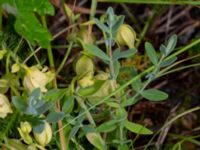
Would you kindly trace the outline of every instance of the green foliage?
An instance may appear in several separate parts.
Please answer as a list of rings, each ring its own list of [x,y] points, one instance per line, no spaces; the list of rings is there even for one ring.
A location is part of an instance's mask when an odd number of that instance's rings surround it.
[[[47,29],[41,25],[40,21],[38,20],[35,14],[36,13],[37,13],[42,16],[46,15],[44,14],[54,15],[54,9],[53,7],[48,0],[34,0],[30,1],[24,0],[4,0],[0,2],[0,7],[2,7],[8,11],[8,12],[12,13],[16,16],[15,29],[17,32],[19,34],[28,40],[30,43],[34,44],[38,43],[41,47],[46,48],[49,46],[51,39],[52,41],[52,37],[51,35]],[[10,6],[11,7],[6,7],[6,6]]]

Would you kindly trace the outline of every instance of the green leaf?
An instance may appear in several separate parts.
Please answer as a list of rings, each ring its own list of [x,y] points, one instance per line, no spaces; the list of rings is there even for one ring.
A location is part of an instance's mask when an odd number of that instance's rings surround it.
[[[0,60],[3,59],[4,56],[7,52],[7,50],[0,50]]]
[[[140,94],[143,96],[143,97],[151,101],[160,101],[164,100],[168,98],[168,94],[167,94],[164,92],[160,91],[156,89],[149,89],[144,91]]]
[[[152,131],[141,125],[136,123],[131,122],[127,120],[125,120],[124,123],[125,128],[134,133],[139,134],[148,135],[154,133]]]
[[[42,120],[39,124],[38,122],[37,125],[33,126],[33,131],[37,133],[41,133],[44,129],[45,124],[44,123]]]
[[[84,46],[85,50],[86,50],[91,54],[103,60],[109,61],[110,59],[106,53],[105,53],[100,49],[96,46],[91,44],[85,44]]]
[[[173,51],[177,43],[177,35],[172,35],[168,41],[165,51],[167,56],[169,54],[172,52],[172,49]]]
[[[109,31],[108,27],[97,19],[94,19],[95,22],[98,27],[104,32],[109,33]]]
[[[12,98],[12,102],[15,107],[19,110],[23,112],[26,110],[27,104],[23,101],[25,100],[20,99],[22,98],[18,96],[13,96]]]
[[[166,67],[174,63],[177,59],[177,57],[173,57],[164,61],[160,64],[160,67]]]
[[[36,44],[36,42],[40,45],[42,46],[40,47],[47,48],[49,46],[50,42],[52,39],[52,37],[48,30],[43,27],[40,23],[36,17],[33,13],[29,13],[21,12],[20,13],[17,17],[17,19],[15,23],[15,29],[17,32],[17,33],[21,35],[29,41],[30,41],[31,44]]]
[[[82,96],[86,96],[96,93],[101,87],[104,83],[106,81],[102,80],[96,80],[94,84],[91,86],[84,88],[80,88],[78,91],[78,95]]]
[[[57,89],[52,89],[45,93],[44,98],[45,96],[45,100],[52,101],[58,101],[62,99],[65,95],[67,91],[67,89],[59,89],[55,88]]]
[[[112,36],[115,40],[119,27],[123,24],[124,20],[124,16],[119,16],[115,21],[114,25],[112,27]]]
[[[115,124],[119,121],[113,120],[111,120],[102,124],[98,127],[97,128],[96,130],[99,132],[106,132],[104,133],[110,132],[116,129],[117,125]]]
[[[89,142],[98,149],[101,150],[105,150],[106,149],[105,146],[106,148],[105,144],[105,143],[100,136],[100,134],[96,132],[90,132],[86,134],[86,136]]]
[[[147,42],[145,44],[145,49],[148,56],[151,61],[154,65],[157,65],[158,63],[158,58],[155,50],[151,43]]]
[[[30,1],[24,0],[13,0],[15,7],[19,10],[17,11],[27,13],[31,12],[35,12],[42,16],[46,15],[44,14],[54,15],[54,8],[51,4],[49,0],[28,0]]]
[[[130,49],[125,51],[123,51],[119,53],[117,53],[114,55],[112,56],[116,59],[127,58],[133,56],[137,51],[137,49],[133,48]]]
[[[136,91],[139,91],[142,87],[143,86],[140,76],[138,79],[131,83],[133,84],[131,84],[132,88]],[[132,68],[131,71],[132,76],[134,77],[138,75],[138,74],[135,68]]]
[[[64,103],[62,107],[62,111],[66,113],[71,113],[74,107],[74,96],[72,95],[70,96],[68,96],[65,100],[64,98]]]
[[[74,126],[71,130],[69,134],[69,139],[73,138],[76,134],[80,128],[80,125],[75,125],[77,126]]]
[[[118,76],[119,72],[121,66],[119,61],[118,60],[114,60],[113,64],[115,76],[114,78],[116,78]]]
[[[64,115],[65,115],[64,112],[52,112],[48,114],[46,120],[48,121],[46,122],[54,123],[58,121],[63,119]]]

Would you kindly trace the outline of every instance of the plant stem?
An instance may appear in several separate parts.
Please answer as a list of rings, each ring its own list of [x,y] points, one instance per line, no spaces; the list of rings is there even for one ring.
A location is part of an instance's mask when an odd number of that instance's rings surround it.
[[[8,53],[6,60],[6,74],[8,75],[10,71],[9,72],[10,67],[9,69],[10,65],[10,54]]]
[[[0,7],[0,31],[2,31],[2,26],[3,22],[2,24],[3,20],[3,10],[1,6]]]
[[[66,145],[64,132],[62,122],[62,120],[59,120],[58,123],[59,134],[60,138],[61,148],[62,150],[66,150],[68,149]],[[53,73],[55,73],[55,68],[53,55],[50,43],[47,49],[48,56],[49,62],[50,67]],[[43,25],[47,30],[47,26],[45,16],[42,16],[42,21]],[[59,112],[60,112],[60,103],[58,100],[56,103],[56,111]],[[52,82],[53,87],[56,88],[57,88],[57,85],[56,76]]]
[[[65,55],[61,63],[56,72],[56,74],[60,74],[59,73],[62,69],[63,68],[66,61],[70,53],[72,48],[73,42],[71,42],[70,41],[69,46],[66,53],[65,54]]]
[[[94,17],[96,12],[97,3],[97,0],[92,0],[90,12],[90,19],[91,21]]]

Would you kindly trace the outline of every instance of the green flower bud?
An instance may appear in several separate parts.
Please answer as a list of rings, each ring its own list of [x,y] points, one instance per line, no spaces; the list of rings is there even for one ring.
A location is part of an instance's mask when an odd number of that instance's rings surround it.
[[[7,97],[4,95],[0,93],[0,118],[5,118],[6,117],[8,113],[12,113],[13,112],[11,108],[10,103]]]
[[[36,140],[41,146],[45,146],[51,141],[52,135],[52,131],[51,127],[49,123],[45,122],[45,126],[43,131],[40,133],[38,133],[34,132],[34,136]]]
[[[76,63],[75,69],[76,73],[78,76],[85,75],[88,73],[91,73],[93,76],[94,70],[94,66],[93,62],[91,58],[85,55],[84,55],[80,57]]]
[[[124,25],[121,25],[118,31],[116,40],[119,45],[122,46],[128,46],[129,48],[133,48],[135,43],[136,37],[136,33],[133,28],[130,28],[132,27],[126,24],[122,24]]]

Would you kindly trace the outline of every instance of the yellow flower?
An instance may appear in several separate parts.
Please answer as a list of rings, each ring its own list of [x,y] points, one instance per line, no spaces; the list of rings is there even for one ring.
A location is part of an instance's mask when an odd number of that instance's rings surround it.
[[[45,126],[43,131],[40,133],[38,133],[34,132],[34,136],[36,140],[41,146],[45,146],[46,145],[51,141],[52,135],[52,130],[50,125],[46,122],[45,121]]]
[[[47,91],[46,86],[46,84],[50,82],[53,78],[53,73],[49,72],[43,72],[39,70],[36,66],[33,66],[29,68],[27,66],[26,69],[26,74],[24,78],[23,83],[24,87],[30,91],[31,92],[32,90],[36,88],[41,88],[39,89],[43,92],[46,92]]]
[[[118,31],[116,40],[119,45],[122,46],[128,46],[130,48],[134,48],[134,44],[136,39],[136,32],[131,28],[132,27],[126,24],[122,24],[124,25],[121,25]]]
[[[0,93],[0,118],[5,118],[6,117],[8,113],[12,113],[13,112],[11,108],[10,103],[7,97],[4,95]]]

